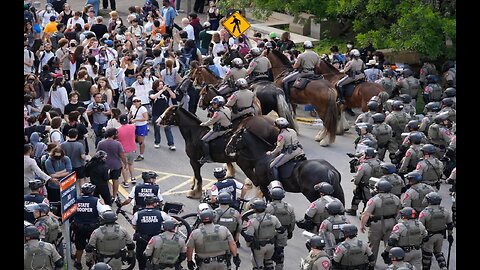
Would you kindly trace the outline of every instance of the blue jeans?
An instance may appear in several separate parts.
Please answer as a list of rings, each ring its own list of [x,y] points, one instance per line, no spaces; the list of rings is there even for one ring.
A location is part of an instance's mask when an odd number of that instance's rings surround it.
[[[100,0],[87,0],[85,4],[85,5],[90,4],[92,4],[94,9],[95,15],[96,16],[98,16],[99,10]]]
[[[181,0],[175,0],[176,10],[180,10],[180,8]]]
[[[152,116],[152,123],[154,127],[154,143],[156,144],[160,144],[161,141],[160,126],[155,123],[155,121],[160,117],[158,116]],[[164,129],[165,135],[167,139],[167,143],[169,147],[170,146],[174,145],[174,141],[173,136],[171,130],[171,126],[168,125],[164,127]]]
[[[103,139],[102,128],[107,126],[106,125],[107,123],[102,124],[92,123],[92,129],[94,132],[96,136],[95,137],[95,148],[96,148],[100,140]]]

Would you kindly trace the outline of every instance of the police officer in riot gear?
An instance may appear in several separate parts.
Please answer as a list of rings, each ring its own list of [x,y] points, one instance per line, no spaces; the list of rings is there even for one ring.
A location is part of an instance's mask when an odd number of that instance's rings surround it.
[[[386,117],[385,123],[391,126],[393,133],[392,132],[393,138],[388,148],[390,155],[390,159],[394,159],[394,154],[402,143],[403,139],[401,136],[405,128],[405,126],[411,119],[410,115],[402,111],[404,106],[402,102],[397,100],[393,102],[392,107],[393,111]]]
[[[372,118],[372,116],[376,113],[379,106],[378,102],[374,100],[370,100],[367,104],[368,111],[360,114],[355,121],[355,124],[362,123],[368,123],[373,124],[374,122]]]
[[[410,207],[405,207],[399,211],[401,219],[398,222],[393,228],[390,237],[387,242],[388,244],[385,250],[382,254],[382,258],[384,258],[385,263],[388,263],[389,257],[388,253],[392,247],[401,247],[405,252],[405,256],[404,261],[413,265],[417,269],[421,269],[421,259],[422,257],[420,249],[422,243],[427,240],[427,232],[423,224],[419,220],[415,218],[416,214],[414,209]]]
[[[453,107],[454,103],[454,100],[451,98],[443,98],[441,102],[441,106],[442,108],[439,113],[442,114],[442,113],[446,113],[448,114],[448,118],[451,123],[456,122],[456,111]]]
[[[427,104],[426,104],[424,108],[424,112],[425,116],[422,118],[420,126],[419,131],[423,132],[426,135],[428,135],[428,132],[430,125],[434,123],[434,118],[439,114],[437,113],[441,110],[440,103],[438,102],[431,102]]]
[[[419,80],[414,77],[412,71],[413,70],[405,68],[402,73],[403,75],[403,79],[400,79],[397,84],[398,91],[400,95],[405,94],[409,95],[410,99],[409,103],[414,107],[416,103],[416,98],[420,89],[420,84]]]
[[[40,236],[40,232],[37,227],[31,225],[24,228],[24,238],[25,242],[24,247],[24,269],[31,269],[54,270],[63,267],[64,263],[63,259],[57,251],[54,245],[50,243],[43,241],[39,241]]]
[[[397,173],[397,169],[394,164],[388,163],[381,163],[381,167],[383,171],[384,175],[379,179],[381,180],[385,180],[389,182],[392,186],[392,188],[390,192],[395,195],[399,198],[401,197],[402,191],[404,191],[405,187],[405,183],[403,179]]]
[[[437,101],[437,102],[441,100],[442,93],[443,91],[442,87],[438,83],[438,76],[434,75],[427,75],[426,77],[426,81],[427,85],[424,87],[423,94],[423,99],[425,104],[429,104],[428,103],[433,101]]]
[[[255,212],[250,218],[246,226],[241,233],[248,245],[252,251],[252,264],[254,270],[264,269],[267,270],[273,270],[274,268],[272,257],[274,253],[274,248],[275,240],[279,241],[281,237],[285,237],[284,233],[286,230],[281,224],[279,220],[274,216],[265,212],[267,205],[262,199],[255,199],[251,204],[252,210],[253,208]]]
[[[369,123],[359,123],[355,125],[355,129],[358,135],[354,142],[355,146],[355,149],[357,149],[358,144],[367,139],[371,141],[372,143],[371,147],[375,149],[377,148],[377,140],[373,134],[371,133],[373,130],[373,125]]]
[[[111,209],[110,207],[104,204],[103,200],[93,196],[96,186],[90,183],[86,183],[81,186],[82,197],[81,195],[77,200],[77,210],[73,218],[73,222],[71,227],[75,234],[74,241],[76,249],[74,267],[77,269],[82,269],[81,261],[83,252],[93,231],[99,227],[100,214],[103,212]]]
[[[232,202],[231,206],[238,210],[239,206],[239,202],[237,199],[237,190],[240,190],[240,196],[239,198],[243,199],[247,191],[243,183],[238,181],[232,177],[226,177],[227,172],[225,168],[221,167],[216,167],[213,172],[214,176],[218,181],[212,186],[210,191],[211,193],[211,203],[217,203],[217,196],[222,192],[228,192],[232,197]]]
[[[288,128],[289,124],[287,120],[282,117],[280,117],[275,120],[275,126],[280,129],[277,139],[276,148],[272,151],[268,151],[265,153],[276,157],[271,161],[269,165],[273,175],[273,180],[279,180],[279,173],[278,168],[282,165],[286,163],[290,160],[305,154],[301,145],[298,139],[296,131],[294,129]]]
[[[333,258],[332,263],[336,269],[348,270],[352,269],[356,269],[373,270],[375,265],[374,255],[371,250],[366,243],[358,239],[357,236],[358,230],[356,226],[352,224],[347,224],[340,228],[346,239],[338,245],[335,251]]]
[[[389,256],[391,263],[386,270],[397,270],[403,267],[404,267],[410,270],[414,269],[412,265],[408,262],[404,262],[405,252],[402,248],[398,247],[392,247],[389,252]]]
[[[146,259],[143,254],[144,251],[149,241],[153,236],[158,235],[161,231],[161,225],[164,220],[169,220],[172,218],[164,212],[160,210],[156,209],[157,196],[148,196],[144,198],[144,200],[146,205],[144,209],[137,211],[133,216],[132,220],[132,224],[135,230],[135,234],[133,236],[133,240],[136,241],[136,257],[138,261],[139,270],[145,270],[146,266]]]
[[[373,128],[371,133],[375,138],[377,142],[377,146],[378,158],[383,161],[386,151],[393,137],[393,133],[392,129],[388,124],[384,123],[386,116],[382,113],[376,113],[371,116],[373,123]]]
[[[163,221],[163,232],[158,235],[152,237],[147,246],[144,252],[145,257],[148,259],[147,266],[150,264],[152,267],[148,269],[158,270],[159,269],[182,269],[180,265],[186,258],[186,240],[182,234],[176,231],[177,224],[175,220],[172,219]]]
[[[418,171],[413,171],[405,175],[405,178],[410,186],[410,188],[405,191],[405,193],[401,199],[402,207],[412,207],[416,213],[420,213],[428,204],[424,201],[424,198],[428,193],[436,191],[433,187],[422,182],[421,184],[422,176]]]
[[[324,238],[326,242],[327,248],[326,252],[331,256],[332,256],[336,245],[345,240],[345,236],[341,230],[342,226],[350,223],[344,214],[344,208],[340,201],[334,201],[327,204],[326,207],[329,216],[321,223],[320,228],[318,233]]]
[[[411,96],[408,94],[401,94],[399,97],[402,102],[404,106],[402,110],[404,112],[411,116],[413,118],[416,114],[416,110],[415,105],[412,104],[412,96]]]
[[[233,255],[233,262],[239,268],[241,261],[237,252],[237,247],[230,231],[224,226],[213,223],[215,216],[214,211],[210,209],[206,209],[199,213],[199,217],[202,222],[197,229],[193,230],[187,242],[187,264],[189,270],[200,269],[198,270],[219,269],[226,270],[228,265],[230,265],[230,255]],[[195,263],[193,260],[193,252],[195,249]]]
[[[303,220],[297,222],[298,227],[314,233],[317,233],[320,225],[329,215],[327,211],[326,206],[329,202],[337,201],[341,203],[338,199],[332,196],[334,190],[333,186],[326,182],[320,182],[314,186],[314,189],[318,191],[321,197],[311,203],[309,207],[306,211]]]
[[[163,203],[163,198],[159,186],[155,182],[157,175],[154,171],[143,171],[142,174],[142,178],[145,182],[143,184],[137,185],[132,189],[128,197],[122,204],[122,206],[129,204],[134,198],[135,202],[135,206],[133,208],[134,213],[146,207],[145,199],[146,197],[155,196]]]
[[[284,256],[284,249],[287,244],[287,239],[291,239],[293,236],[293,231],[295,227],[295,216],[294,209],[292,205],[286,202],[282,202],[282,200],[285,196],[285,190],[281,187],[276,187],[271,189],[270,194],[272,202],[268,203],[265,212],[274,216],[277,217],[281,224],[286,230],[280,238],[276,241],[274,249],[274,253],[272,259],[275,263],[275,270],[283,270]]]
[[[430,144],[426,144],[422,146],[421,150],[423,154],[423,158],[417,163],[416,169],[422,176],[422,182],[426,184],[430,185],[434,187],[438,190],[440,189],[440,182],[442,175],[444,167],[443,163],[436,157],[434,155],[437,150],[434,145]]]
[[[50,209],[49,205],[44,203],[39,204],[31,204],[26,206],[27,211],[32,212],[35,218],[35,222],[34,224],[40,232],[40,236],[39,239],[46,242],[56,245],[59,237],[60,239],[61,233],[58,220],[54,218],[49,215]]]
[[[450,87],[444,90],[443,95],[445,98],[449,98],[453,101],[453,105],[452,103],[451,108],[456,109],[456,89],[452,87]]]
[[[418,220],[426,227],[428,234],[428,241],[424,242],[422,246],[422,270],[430,270],[432,259],[432,255],[434,255],[441,270],[447,269],[446,261],[442,252],[442,248],[444,236],[448,231],[448,240],[450,244],[453,243],[453,222],[451,212],[440,205],[442,198],[437,192],[431,192],[426,195],[424,199],[427,201],[428,205],[419,215]]]
[[[232,207],[233,203],[232,197],[230,193],[222,190],[218,196],[217,200],[219,204],[219,207],[215,209],[215,218],[214,223],[225,226],[229,230],[233,237],[238,247],[239,247],[239,237],[241,229],[241,224],[242,222],[241,215],[236,209]]]
[[[322,237],[315,235],[311,239],[307,240],[306,246],[310,246],[310,250],[308,256],[302,260],[301,269],[304,270],[330,270],[331,262],[328,254],[324,250],[326,245],[325,241]]]
[[[24,195],[24,203],[25,207],[27,205],[37,203],[35,204],[43,203],[49,205],[49,203],[48,199],[44,196],[40,195],[40,190],[43,189],[44,183],[41,179],[37,179],[29,181],[29,187],[31,191],[31,193],[27,195]],[[35,217],[34,217],[32,212],[28,212],[25,208],[24,213],[24,219],[33,224],[35,221]]]
[[[375,261],[376,261],[381,240],[385,245],[395,224],[396,224],[396,217],[400,208],[400,199],[395,195],[391,193],[393,187],[391,183],[383,179],[376,182],[374,192],[378,193],[368,201],[365,210],[362,214],[360,224],[360,229],[364,234],[366,230],[365,227],[369,227],[368,236],[369,245],[375,257]]]
[[[115,212],[108,210],[101,213],[101,226],[94,230],[86,247],[85,246],[87,266],[91,266],[96,262],[104,262],[110,265],[115,270],[121,270],[122,266],[122,260],[125,260],[131,264],[135,259],[134,248],[135,250],[135,244],[127,230],[116,223],[117,217]],[[125,246],[127,250],[125,252]]]
[[[445,152],[445,148],[449,145],[453,135],[450,129],[452,128],[452,123],[449,119],[449,115],[447,111],[443,113],[439,114],[434,118],[434,123],[429,126],[428,131],[428,136],[430,143],[436,147],[437,151],[435,152],[435,156],[441,159]]]
[[[255,110],[253,104],[255,97],[255,93],[249,89],[248,83],[245,78],[240,78],[235,82],[235,86],[238,90],[233,93],[228,99],[227,104],[226,102],[225,106],[232,109],[231,119],[232,121],[238,118],[240,118],[246,115],[251,115],[252,117],[255,113]]]
[[[416,168],[418,163],[423,156],[423,152],[421,150],[422,146],[420,145],[423,137],[421,132],[413,132],[408,135],[407,139],[410,145],[400,163],[400,167],[399,172],[403,175],[407,173],[412,172]],[[399,149],[397,152],[401,150]]]
[[[358,168],[357,172],[352,180],[356,186],[356,188],[354,191],[354,195],[352,199],[351,208],[344,211],[349,215],[356,216],[356,211],[360,202],[366,203],[371,197],[370,191],[368,187],[369,180],[372,176],[378,178],[382,176],[382,170],[380,166],[380,160],[376,158],[376,153],[375,148],[367,147],[364,152],[364,158]]]

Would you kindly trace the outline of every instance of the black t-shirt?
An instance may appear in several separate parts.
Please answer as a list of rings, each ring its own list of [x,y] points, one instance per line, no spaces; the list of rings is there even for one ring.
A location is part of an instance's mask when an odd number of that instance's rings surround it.
[[[68,133],[70,129],[75,128],[78,130],[78,134],[77,141],[78,141],[84,140],[84,135],[88,133],[88,131],[84,124],[80,123],[77,122],[75,125],[71,126],[70,124],[66,124],[63,128],[62,133],[65,137],[66,138],[68,137]]]
[[[43,134],[45,132],[46,126],[44,125],[34,125],[32,126],[27,127],[24,129],[24,133],[27,139],[27,143],[29,142],[31,134],[34,132],[40,132],[38,133]]]
[[[79,102],[75,103],[77,104],[68,103],[65,107],[64,109],[64,113],[65,115],[69,115],[70,112],[77,110],[77,108],[81,106],[85,107],[85,105]]]
[[[158,116],[162,115],[165,110],[169,107],[169,102],[170,96],[169,92],[166,90],[155,100],[150,99],[152,106],[152,115],[154,116]],[[154,94],[158,93],[152,89],[150,92],[149,90],[149,96],[153,94]]]
[[[102,38],[105,33],[108,33],[108,30],[106,25],[102,24],[95,24],[91,27],[90,31],[94,32],[97,38],[98,39]]]

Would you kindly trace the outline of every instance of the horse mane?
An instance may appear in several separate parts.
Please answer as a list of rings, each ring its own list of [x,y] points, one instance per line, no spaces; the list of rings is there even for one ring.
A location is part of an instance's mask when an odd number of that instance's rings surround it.
[[[290,61],[284,54],[279,51],[275,50],[271,50],[270,53],[272,53],[279,58],[283,65],[287,66],[287,68],[293,68],[293,67]]]
[[[199,124],[203,122],[197,117],[197,116],[192,113],[188,111],[182,107],[178,105],[174,105],[179,107],[177,108],[181,111],[192,120]]]
[[[336,68],[330,63],[326,61],[322,60],[319,60],[322,62],[330,69],[332,70],[332,73],[339,74],[340,74],[340,71]]]
[[[222,78],[218,76],[214,73],[209,68],[205,66],[203,66],[201,67],[217,79],[222,80]]]

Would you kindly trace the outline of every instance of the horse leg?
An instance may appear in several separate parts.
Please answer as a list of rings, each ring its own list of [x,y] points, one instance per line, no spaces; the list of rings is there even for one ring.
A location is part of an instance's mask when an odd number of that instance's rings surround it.
[[[200,199],[202,195],[202,182],[203,182],[200,171],[202,165],[195,160],[190,159],[190,165],[191,165],[194,172],[194,185],[192,185],[192,190],[187,191],[187,198],[198,199]]]
[[[349,128],[348,120],[347,122],[345,115],[345,112],[342,110],[340,114],[338,123],[337,128],[336,134],[339,135],[343,135],[345,131],[347,131]]]
[[[227,169],[226,177],[229,178],[229,177],[234,178],[235,176],[235,168],[233,164],[229,162],[230,163],[226,163]]]

